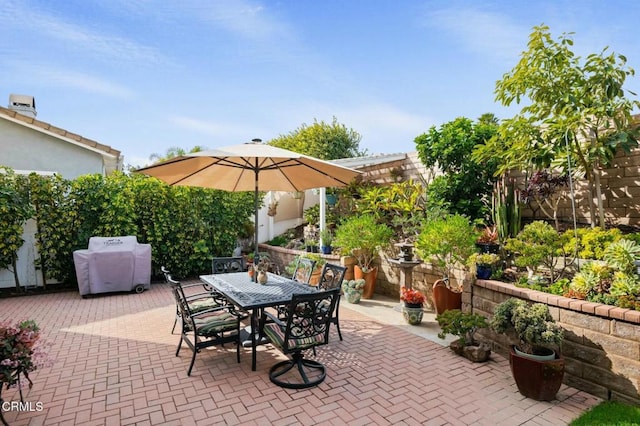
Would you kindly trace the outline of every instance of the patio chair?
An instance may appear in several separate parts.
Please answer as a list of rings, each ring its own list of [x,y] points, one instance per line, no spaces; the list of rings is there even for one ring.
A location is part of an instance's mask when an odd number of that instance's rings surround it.
[[[197,312],[193,312],[181,286],[180,282],[169,278],[169,280],[176,302],[179,307],[182,323],[181,337],[176,352],[178,357],[183,341],[188,345],[193,352],[187,375],[190,376],[197,355],[202,349],[216,345],[222,346],[226,343],[236,343],[236,360],[240,363],[240,323],[241,315],[235,311],[232,305],[220,306]]]
[[[326,378],[326,367],[318,361],[304,358],[303,351],[327,344],[330,324],[339,294],[339,288],[326,291],[321,291],[309,294],[294,294],[289,305],[290,314],[287,319],[283,321],[263,310],[261,318],[261,329],[265,336],[269,338],[272,344],[285,354],[292,357],[288,360],[279,362],[271,367],[269,371],[269,379],[275,384],[284,388],[299,389],[312,387],[321,383]]]
[[[294,269],[291,279],[302,283],[309,284],[312,275],[317,261],[302,257],[298,257]]]
[[[240,256],[235,257],[214,257],[212,260],[212,274],[228,273],[237,272],[243,272],[247,270],[244,257]]]
[[[341,289],[347,268],[342,266],[328,263],[326,263],[323,267],[318,285],[318,288],[322,290],[338,289],[338,295],[336,303],[335,314],[332,318],[332,321],[336,326],[340,340],[343,340],[340,329],[339,322],[339,309]]]
[[[308,258],[298,257],[295,264],[291,279],[300,283],[308,285],[315,267],[316,261]],[[278,314],[278,318],[284,320],[288,314],[288,305],[283,305],[275,307]]]
[[[189,305],[192,312],[197,312],[225,305],[227,304],[225,299],[220,294],[220,298],[212,294],[211,291],[207,290],[207,285],[203,283],[194,283],[192,284],[181,284],[183,291],[188,288],[190,288],[202,286],[205,290],[205,292],[185,295],[186,300]],[[181,317],[179,305],[176,299],[176,310],[175,317],[171,333],[173,334],[178,321]],[[163,273],[166,283],[170,284],[171,281],[173,281],[170,273],[164,266],[161,266],[161,272]]]

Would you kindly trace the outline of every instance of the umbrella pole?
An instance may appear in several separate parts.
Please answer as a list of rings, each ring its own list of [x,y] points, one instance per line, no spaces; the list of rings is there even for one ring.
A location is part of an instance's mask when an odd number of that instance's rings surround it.
[[[254,237],[254,266],[257,266],[259,261],[258,238],[259,231],[258,226],[258,206],[259,202],[258,179],[258,168],[256,163],[255,174],[255,178],[254,201]],[[257,282],[257,274],[253,274],[253,280]]]

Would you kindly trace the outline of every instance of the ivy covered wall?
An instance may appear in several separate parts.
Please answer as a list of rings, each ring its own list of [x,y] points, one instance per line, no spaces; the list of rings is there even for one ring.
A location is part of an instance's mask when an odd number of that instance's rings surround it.
[[[7,168],[0,182],[0,194],[12,194],[2,200],[8,212],[11,204],[27,200],[32,209],[30,217],[37,221],[36,244],[39,255],[38,266],[45,277],[68,283],[76,283],[73,255],[74,250],[87,248],[91,236],[112,236],[135,235],[140,243],[147,243],[152,245],[152,271],[157,274],[161,265],[167,266],[176,277],[193,276],[210,270],[210,258],[214,256],[227,256],[232,254],[239,234],[246,232],[253,213],[253,193],[235,193],[194,187],[172,187],[154,178],[140,175],[128,175],[117,173],[105,177],[101,175],[85,175],[73,180],[30,174],[26,186],[23,177],[13,174]],[[22,243],[12,240],[0,240],[0,251],[7,261],[0,265],[3,269],[11,268],[12,257]],[[3,214],[0,218],[0,228],[11,226],[21,241],[23,219]],[[15,225],[16,221],[20,224],[18,230]]]

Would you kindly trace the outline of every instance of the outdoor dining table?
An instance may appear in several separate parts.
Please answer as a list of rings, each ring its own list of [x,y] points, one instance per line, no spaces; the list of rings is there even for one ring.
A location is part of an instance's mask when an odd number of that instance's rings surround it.
[[[309,286],[285,277],[268,272],[268,281],[264,284],[254,282],[247,272],[237,272],[235,273],[227,273],[207,275],[201,275],[200,279],[222,294],[233,304],[244,310],[251,311],[250,322],[250,328],[252,355],[252,371],[256,371],[256,335],[260,311],[265,308],[288,304],[291,300],[293,294],[310,293],[317,291],[315,287]]]

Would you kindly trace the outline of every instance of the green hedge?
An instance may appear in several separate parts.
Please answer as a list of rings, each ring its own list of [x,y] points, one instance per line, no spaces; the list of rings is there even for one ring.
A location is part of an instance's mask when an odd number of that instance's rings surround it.
[[[85,175],[71,181],[56,176],[46,177],[30,174],[29,179],[29,198],[35,212],[32,217],[38,222],[37,243],[40,256],[39,264],[46,276],[70,283],[76,282],[72,251],[87,248],[90,236],[109,236],[136,235],[139,243],[151,243],[153,273],[158,274],[161,265],[165,265],[178,277],[194,276],[209,271],[211,256],[231,256],[237,239],[253,216],[253,193],[236,193],[200,188],[169,186],[155,178],[135,174],[131,176],[116,172],[106,178],[101,175]],[[0,241],[0,251],[7,248],[5,242]]]

